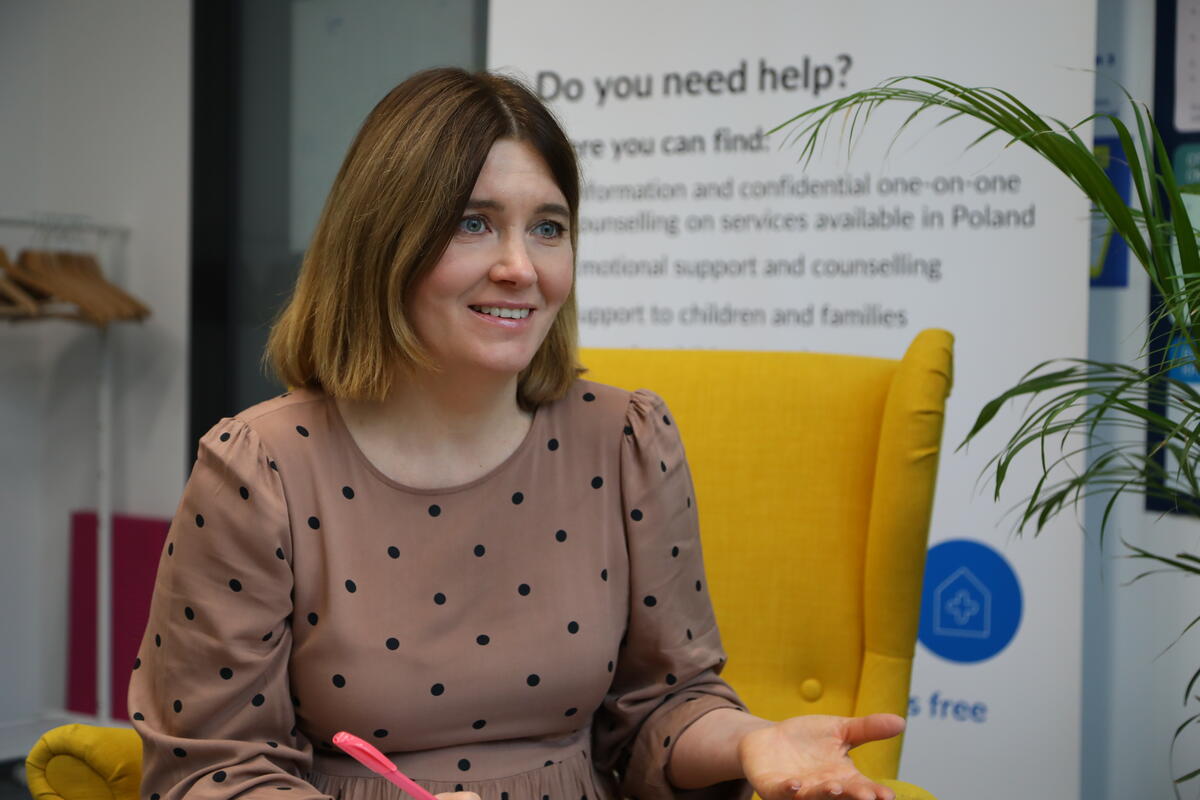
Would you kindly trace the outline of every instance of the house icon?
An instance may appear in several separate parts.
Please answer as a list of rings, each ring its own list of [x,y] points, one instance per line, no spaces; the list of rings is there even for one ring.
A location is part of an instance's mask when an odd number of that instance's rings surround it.
[[[933,616],[933,634],[944,636],[986,639],[991,636],[992,610],[991,593],[980,579],[966,567],[961,566],[939,584],[934,593]]]

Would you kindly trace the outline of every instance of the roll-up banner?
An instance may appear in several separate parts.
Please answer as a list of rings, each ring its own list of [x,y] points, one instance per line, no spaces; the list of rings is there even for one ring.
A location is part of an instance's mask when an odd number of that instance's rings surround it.
[[[979,475],[1017,422],[1019,409],[1009,409],[968,449],[955,452],[983,405],[1043,359],[1085,356],[1090,221],[1087,202],[1073,185],[1027,150],[994,136],[968,149],[983,128],[967,119],[936,128],[937,114],[920,119],[895,138],[911,107],[878,108],[848,154],[843,126],[835,124],[809,164],[798,163],[800,149],[768,130],[802,110],[898,75],[929,75],[1006,89],[1043,114],[1075,123],[1093,111],[1094,0],[984,2],[980,0],[915,0],[905,3],[822,0],[563,3],[544,0],[491,0],[488,37],[488,66],[522,77],[552,105],[578,149],[584,176],[577,275],[582,337],[585,346],[807,350],[899,358],[918,330],[945,327],[956,336],[955,386],[949,402],[926,574],[926,588],[900,776],[946,798],[1074,797],[1079,791],[1082,536],[1070,513],[1052,522],[1040,537],[1015,537],[1013,508],[1037,477],[1033,461],[1017,462],[998,505]]]

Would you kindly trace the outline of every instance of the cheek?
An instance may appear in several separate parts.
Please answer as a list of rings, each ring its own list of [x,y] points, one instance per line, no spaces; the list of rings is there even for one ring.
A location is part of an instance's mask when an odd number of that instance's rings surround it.
[[[556,304],[560,304],[565,301],[572,287],[574,276],[574,267],[572,255],[569,250],[565,257],[556,259],[551,269],[547,270],[543,278],[543,290],[546,296]]]

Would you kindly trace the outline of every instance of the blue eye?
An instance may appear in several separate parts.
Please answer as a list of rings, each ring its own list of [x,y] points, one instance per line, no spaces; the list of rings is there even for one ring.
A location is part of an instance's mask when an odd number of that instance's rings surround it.
[[[472,234],[483,233],[486,229],[486,223],[480,216],[470,216],[462,219],[459,224],[459,229],[464,232]]]
[[[561,236],[565,231],[565,227],[559,223],[554,221],[546,220],[539,223],[534,229],[537,235],[547,238],[556,238]]]

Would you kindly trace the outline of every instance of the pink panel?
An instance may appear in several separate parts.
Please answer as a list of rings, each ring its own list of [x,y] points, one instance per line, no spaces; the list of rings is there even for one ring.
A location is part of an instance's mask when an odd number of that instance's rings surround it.
[[[126,700],[128,681],[146,623],[158,562],[169,528],[170,520],[122,515],[113,515],[111,603],[111,713],[115,719],[127,719]],[[72,517],[71,571],[67,693],[67,709],[81,713],[94,714],[97,706],[95,686],[96,678],[96,532],[97,518],[95,512],[76,512]]]

